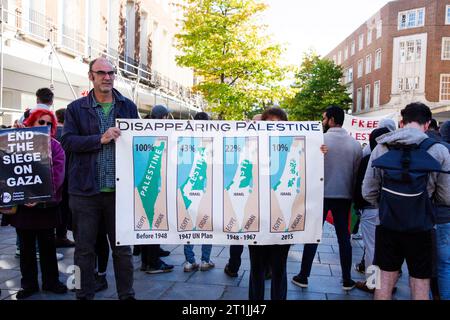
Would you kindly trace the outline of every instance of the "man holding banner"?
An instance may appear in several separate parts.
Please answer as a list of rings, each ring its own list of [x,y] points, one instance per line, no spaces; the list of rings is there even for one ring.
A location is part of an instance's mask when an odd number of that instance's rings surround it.
[[[117,118],[135,119],[139,118],[136,105],[113,88],[116,72],[112,64],[106,58],[99,58],[92,61],[89,65],[89,79],[93,84],[94,89],[87,96],[70,103],[67,109],[62,138],[62,143],[65,149],[71,153],[69,168],[69,204],[73,213],[73,230],[76,243],[74,259],[81,272],[81,288],[77,288],[77,299],[94,299],[95,283],[94,271],[95,261],[95,244],[101,218],[105,220],[108,237],[112,252],[118,298],[122,300],[134,300],[132,252],[130,246],[117,246],[115,231],[115,141],[120,135],[120,130],[114,126]]]
[[[324,138],[324,143],[328,147],[328,151],[325,156],[325,182],[323,216],[323,221],[325,221],[328,211],[331,210],[338,240],[343,282],[343,290],[350,290],[355,287],[355,283],[351,278],[352,247],[350,241],[350,236],[348,228],[348,216],[351,204],[353,190],[357,172],[362,156],[362,152],[360,144],[353,138],[349,136],[346,130],[342,128],[345,114],[341,108],[336,106],[329,106],[323,114],[323,125],[325,133]],[[318,244],[305,244],[303,254],[300,273],[291,280],[295,285],[305,288],[308,286],[308,278],[310,274],[313,261],[317,248]]]

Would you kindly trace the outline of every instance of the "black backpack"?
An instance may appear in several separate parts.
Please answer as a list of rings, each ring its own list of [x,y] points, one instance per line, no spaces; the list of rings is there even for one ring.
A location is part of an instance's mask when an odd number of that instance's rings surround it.
[[[432,201],[427,192],[427,186],[430,172],[450,173],[442,171],[441,164],[426,151],[439,141],[427,137],[421,144],[405,145],[388,145],[389,151],[372,162],[372,167],[382,169],[382,187],[379,207],[380,225],[390,230],[402,232],[417,232],[426,231],[432,229],[435,223],[434,218]]]

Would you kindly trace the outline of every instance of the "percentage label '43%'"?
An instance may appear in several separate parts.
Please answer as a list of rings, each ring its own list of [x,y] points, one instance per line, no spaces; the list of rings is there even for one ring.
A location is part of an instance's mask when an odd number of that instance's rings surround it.
[[[189,145],[185,144],[180,146],[180,151],[183,152],[195,152],[196,149],[194,145]]]

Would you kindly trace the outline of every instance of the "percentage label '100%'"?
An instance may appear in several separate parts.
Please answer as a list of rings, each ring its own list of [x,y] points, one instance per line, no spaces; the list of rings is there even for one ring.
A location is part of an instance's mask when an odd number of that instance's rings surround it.
[[[283,151],[288,152],[289,150],[288,145],[284,144],[273,144],[272,146],[274,151]]]
[[[136,151],[141,152],[153,151],[155,150],[155,146],[152,144],[136,144],[135,147],[136,147]]]

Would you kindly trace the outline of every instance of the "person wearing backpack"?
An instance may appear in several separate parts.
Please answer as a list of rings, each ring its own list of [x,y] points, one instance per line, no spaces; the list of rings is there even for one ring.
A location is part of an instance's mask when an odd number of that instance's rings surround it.
[[[434,226],[434,206],[448,206],[450,202],[450,173],[450,155],[446,147],[434,140],[427,137],[426,132],[432,117],[431,109],[422,103],[417,102],[407,105],[401,112],[402,119],[400,123],[400,129],[377,138],[378,145],[372,152],[363,182],[362,193],[364,198],[379,209],[380,225],[376,227],[375,242],[375,264],[380,268],[380,282],[375,291],[375,300],[388,300],[392,298],[392,291],[398,279],[398,272],[406,259],[409,273],[412,299],[417,300],[429,300],[430,280],[432,273],[432,230]]]

